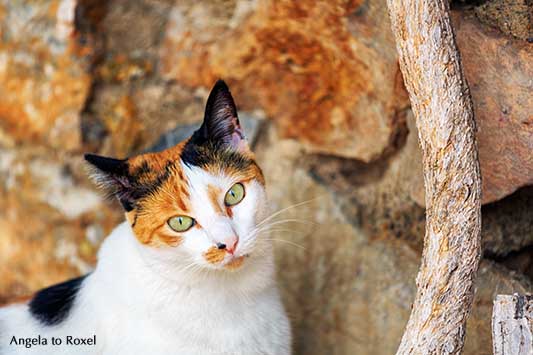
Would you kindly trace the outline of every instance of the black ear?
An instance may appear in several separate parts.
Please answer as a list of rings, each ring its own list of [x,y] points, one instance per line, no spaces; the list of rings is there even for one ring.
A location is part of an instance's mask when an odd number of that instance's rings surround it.
[[[92,179],[111,196],[116,196],[123,206],[126,211],[130,211],[134,208],[135,196],[134,190],[129,172],[128,159],[117,159],[100,156],[92,154],[85,154],[84,157],[86,161],[90,164],[90,174]]]
[[[193,136],[194,143],[200,145],[208,142],[213,144],[218,147],[229,147],[237,150],[244,149],[246,147],[246,141],[238,117],[235,103],[227,85],[222,80],[218,80],[212,90],[207,101],[202,126],[197,130]]]

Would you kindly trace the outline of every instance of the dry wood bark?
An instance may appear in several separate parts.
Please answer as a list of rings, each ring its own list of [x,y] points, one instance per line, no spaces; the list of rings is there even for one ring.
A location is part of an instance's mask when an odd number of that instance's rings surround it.
[[[400,61],[400,66],[416,119],[422,153],[426,196],[426,232],[421,266],[417,279],[417,292],[412,311],[397,354],[459,354],[463,348],[466,322],[471,307],[474,291],[473,287],[480,257],[480,237],[481,215],[480,205],[481,183],[476,141],[472,102],[463,71],[450,20],[448,0],[388,0],[388,7]]]
[[[533,295],[518,295],[498,295],[494,302],[492,325],[494,355],[529,355],[533,354]]]

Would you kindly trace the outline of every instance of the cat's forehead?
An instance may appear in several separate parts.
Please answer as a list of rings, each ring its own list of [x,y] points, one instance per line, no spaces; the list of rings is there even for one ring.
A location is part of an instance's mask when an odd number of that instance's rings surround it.
[[[128,159],[128,170],[129,176],[137,176],[145,174],[148,175],[154,175],[166,169],[180,159],[183,148],[186,143],[185,141],[175,146],[160,152],[148,153],[133,157]]]
[[[188,202],[192,193],[191,189],[210,188],[213,192],[213,187],[222,188],[229,188],[232,183],[256,180],[264,186],[264,180],[261,170],[255,161],[252,152],[239,152],[207,146],[194,146],[188,141],[184,141],[176,146],[161,152],[144,154],[128,160],[128,172],[139,189],[146,191],[146,200],[162,201],[160,195],[164,195],[166,200],[170,196],[177,201],[180,208],[184,213],[189,209]]]
[[[195,144],[193,139],[189,139],[183,146],[180,156],[181,161],[188,167],[205,170],[212,175],[218,176],[223,175],[242,180],[257,179],[264,185],[263,173],[256,163],[254,155],[248,148],[241,150],[236,150],[229,147],[222,147],[209,143],[205,143],[201,145]]]
[[[208,145],[198,146],[187,140],[173,147],[157,153],[149,153],[129,159],[129,174],[142,181],[150,182],[156,180],[167,179],[180,180],[195,179],[195,181],[188,181],[188,183],[211,183],[217,179],[243,181],[255,179],[264,185],[264,179],[261,170],[255,161],[254,155],[250,151],[240,152]]]

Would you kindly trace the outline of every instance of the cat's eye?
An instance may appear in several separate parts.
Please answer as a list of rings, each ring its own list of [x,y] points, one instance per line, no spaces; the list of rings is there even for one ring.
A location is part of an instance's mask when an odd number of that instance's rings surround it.
[[[195,220],[193,218],[186,216],[175,216],[170,218],[167,222],[167,223],[171,229],[177,232],[184,232],[190,229],[195,224]]]
[[[228,190],[225,196],[224,203],[225,201],[226,206],[233,206],[237,204],[242,201],[245,195],[245,191],[244,186],[240,183],[236,183]]]

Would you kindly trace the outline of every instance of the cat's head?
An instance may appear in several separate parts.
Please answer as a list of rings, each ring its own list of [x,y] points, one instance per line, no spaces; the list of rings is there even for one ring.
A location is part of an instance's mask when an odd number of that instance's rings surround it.
[[[147,247],[170,252],[194,265],[215,269],[238,269],[254,251],[259,223],[266,211],[266,200],[263,175],[255,160],[242,131],[234,101],[224,81],[218,81],[211,92],[206,105],[204,120],[201,126],[190,138],[171,148],[157,153],[148,153],[126,159],[117,159],[88,154],[84,157],[90,163],[93,177],[103,188],[118,199],[124,208],[127,218],[138,241]]]

